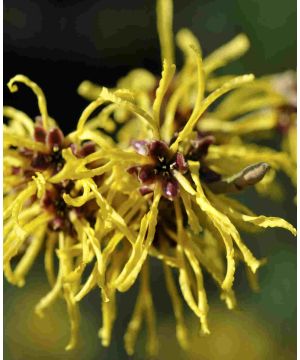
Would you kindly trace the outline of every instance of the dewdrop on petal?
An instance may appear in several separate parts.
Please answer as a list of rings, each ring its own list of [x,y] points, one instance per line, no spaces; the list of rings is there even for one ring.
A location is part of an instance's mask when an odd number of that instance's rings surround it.
[[[41,316],[62,295],[65,301],[70,320],[71,335],[66,350],[76,347],[80,319],[79,302],[96,288],[101,296],[102,310],[102,324],[98,334],[103,346],[109,346],[114,333],[113,328],[117,313],[117,298],[138,282],[139,290],[132,316],[124,336],[124,345],[129,356],[134,353],[138,335],[144,322],[147,330],[147,354],[154,355],[158,352],[159,341],[156,331],[155,305],[150,284],[150,257],[155,257],[162,262],[166,286],[174,312],[178,342],[185,350],[188,346],[189,333],[185,323],[183,307],[184,301],[199,320],[199,328],[203,334],[209,334],[209,307],[204,282],[208,272],[220,290],[220,297],[229,309],[235,308],[234,279],[237,263],[245,263],[251,287],[257,289],[255,274],[266,259],[257,259],[241,238],[240,231],[255,232],[262,228],[281,227],[295,235],[296,231],[292,225],[280,218],[257,215],[230,195],[273,179],[279,170],[295,180],[295,164],[288,154],[251,143],[246,136],[256,131],[256,125],[261,130],[273,129],[275,122],[274,112],[282,102],[282,96],[272,90],[270,83],[256,78],[251,74],[221,77],[215,75],[215,70],[242,55],[250,47],[246,35],[241,34],[202,60],[201,47],[194,35],[187,29],[180,30],[175,39],[184,55],[184,66],[176,73],[172,27],[172,1],[157,0],[158,29],[162,52],[162,74],[160,80],[144,69],[136,69],[119,81],[116,88],[109,89],[86,81],[79,86],[79,93],[91,101],[81,114],[72,133],[65,135],[48,114],[45,97],[39,86],[23,75],[18,75],[9,82],[10,91],[17,91],[16,83],[23,83],[31,88],[37,96],[41,116],[34,121],[22,112],[11,107],[4,107],[4,114],[9,120],[4,129],[4,272],[8,282],[23,287],[28,272],[39,253],[43,252],[46,273],[51,289],[37,304],[36,311]],[[54,263],[55,256],[60,264],[56,273]]]

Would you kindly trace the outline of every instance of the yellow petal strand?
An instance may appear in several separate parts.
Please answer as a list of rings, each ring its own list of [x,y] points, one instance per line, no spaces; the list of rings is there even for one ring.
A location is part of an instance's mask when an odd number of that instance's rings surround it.
[[[157,81],[155,75],[150,72],[149,71],[142,68],[136,68],[138,69],[131,70],[126,76],[119,79],[117,83],[117,88],[124,88],[131,89],[137,92],[137,93],[142,92],[148,93],[148,92],[152,91],[157,84]]]
[[[124,236],[123,234],[119,233],[117,233],[110,239],[107,245],[103,250],[102,257],[102,261],[100,265],[100,268],[99,273],[100,277],[105,275],[105,272],[107,265],[109,259],[114,252],[117,246]]]
[[[207,193],[213,200],[216,205],[221,211],[234,220],[238,221],[238,223],[252,224],[255,226],[264,228],[273,227],[277,227],[285,229],[291,232],[296,237],[296,229],[292,225],[282,218],[274,217],[262,216],[264,215],[257,216],[247,208],[235,200],[229,198],[225,196],[216,196],[208,189],[206,189]]]
[[[206,163],[208,166],[213,165],[214,168],[220,170],[222,174],[224,171],[224,164],[238,164],[240,168],[256,162],[267,162],[270,166],[276,170],[282,169],[289,177],[291,177],[292,182],[296,180],[296,171],[294,163],[287,153],[279,152],[267,147],[258,146],[254,144],[247,144],[247,146],[240,144],[228,144],[216,146],[211,145],[206,159]]]
[[[197,317],[202,318],[197,304],[194,298],[192,287],[194,284],[191,283],[192,278],[189,274],[184,256],[184,248],[186,244],[185,237],[184,238],[183,220],[182,213],[179,204],[178,200],[175,200],[174,203],[176,218],[176,222],[178,238],[177,252],[179,267],[179,283],[182,294],[186,302],[190,308],[195,314]]]
[[[123,261],[123,253],[118,252],[120,253],[116,253],[112,261],[111,267],[107,273],[107,291],[108,291],[107,295],[102,294],[102,326],[99,330],[98,335],[101,339],[103,346],[109,346],[111,341],[111,336],[113,328],[117,313],[116,298],[116,291],[111,285],[115,279],[119,272]],[[106,299],[109,298],[109,301]]]
[[[102,295],[102,309],[103,325],[98,334],[101,339],[101,342],[102,346],[107,347],[110,345],[111,339],[111,335],[113,326],[116,316],[116,299],[115,290],[112,290],[109,294],[109,301],[107,301],[107,295],[103,296],[103,292]]]
[[[21,287],[24,286],[25,282],[25,278],[27,274],[32,266],[42,246],[45,234],[46,228],[45,226],[42,226],[38,228],[36,232],[34,232],[31,238],[31,241],[25,253],[22,257],[15,269],[14,273],[15,277],[17,280],[17,286]]]
[[[253,273],[250,268],[246,266],[245,270],[248,281],[250,287],[253,292],[259,292],[260,290],[260,288],[258,280],[258,273]]]
[[[11,205],[6,208],[3,214],[4,220],[11,216],[14,224],[14,231],[16,235],[16,241],[14,241],[15,245],[13,246],[10,245],[7,239],[4,243],[4,258],[6,259],[10,258],[15,255],[19,245],[21,245],[17,243],[23,242],[27,234],[19,220],[19,216],[25,203],[30,199],[30,197],[36,193],[36,184],[32,182],[28,184],[27,188],[20,192],[16,198],[11,204]],[[10,248],[9,252],[5,253],[7,244]],[[28,229],[28,223],[27,226]]]
[[[52,304],[58,297],[60,293],[62,286],[62,275],[60,270],[54,286],[50,292],[39,301],[35,308],[35,312],[38,316],[43,317],[44,315],[44,310]]]
[[[270,110],[256,112],[255,113],[245,116],[232,122],[224,122],[223,120],[216,118],[205,118],[201,120],[198,125],[198,130],[205,132],[211,132],[224,134],[239,135],[246,135],[263,131],[270,130],[274,129],[277,125],[278,119],[278,115],[276,111]]]
[[[184,317],[183,308],[180,297],[177,290],[172,274],[170,267],[163,262],[163,266],[167,289],[170,296],[171,300],[176,321],[176,336],[178,341],[180,345],[183,349],[187,349],[189,344],[188,343],[188,337],[187,335],[188,331],[185,324]]]
[[[92,113],[100,106],[104,103],[104,99],[99,97],[91,103],[85,108],[80,117],[77,124],[77,128],[76,132],[68,136],[71,138],[71,137],[80,136],[82,133],[84,129],[85,124]]]
[[[76,302],[74,298],[74,294],[72,293],[70,284],[64,284],[63,286],[64,294],[64,298],[67,304],[68,314],[69,315],[71,331],[70,338],[69,342],[65,349],[66,350],[68,351],[74,349],[77,343],[78,338],[79,326],[79,320],[80,316],[78,304]]]
[[[189,77],[189,81],[184,81],[182,80],[175,89],[166,105],[165,118],[165,119],[161,127],[161,131],[162,139],[169,143],[174,133],[174,128],[175,114],[180,102],[187,93],[191,84],[190,77],[191,79],[191,73]]]
[[[202,251],[201,246],[199,246],[199,239],[194,234],[191,238],[191,245],[190,245],[195,254],[195,255],[199,261],[210,274],[217,283],[217,284],[221,286],[222,284],[223,278],[222,280],[223,274],[213,261]]]
[[[114,285],[119,291],[124,292],[128,290],[132,286],[135,281],[142,266],[146,258],[147,254],[147,250],[143,250],[143,244],[145,241],[146,232],[148,227],[147,213],[141,222],[140,231],[136,243],[133,244],[132,251],[128,261],[127,262],[122,271],[116,280]]]
[[[198,40],[195,36],[189,29],[185,28],[181,29],[180,29],[176,35],[176,41],[179,48],[181,49],[185,56],[185,62],[186,60],[185,66],[189,63],[191,63],[196,64],[196,63],[193,51],[192,52],[191,47],[195,48],[200,54],[202,57],[202,52],[201,47]]]
[[[8,106],[4,106],[3,109],[3,116],[14,120],[21,124],[23,128],[27,131],[29,135],[33,136],[34,128],[34,124],[32,120],[23,112],[12,107]]]
[[[140,287],[139,293],[137,298],[132,317],[131,318],[125,333],[124,338],[124,343],[125,349],[128,355],[131,356],[134,354],[137,337],[141,327],[143,318],[144,296],[144,292],[142,288]]]
[[[160,190],[156,189],[154,195],[153,202],[149,211],[147,214],[145,214],[141,221],[140,230],[137,238],[135,242],[132,246],[132,251],[130,257],[128,261],[124,267],[121,273],[116,280],[114,285],[118,290],[122,292],[126,291],[133,285],[148,254],[148,251],[151,245],[154,238],[157,220],[158,206],[159,201],[161,196]]]
[[[112,118],[110,117],[113,112],[118,108],[118,104],[110,104],[101,111],[100,114],[95,117],[91,119],[86,123],[86,127],[91,130],[93,131],[97,129],[97,128],[101,128],[105,130],[105,131],[112,132],[116,129],[116,125]]]
[[[141,280],[142,284],[141,285],[143,289],[143,296],[145,312],[145,320],[147,328],[147,339],[146,346],[147,352],[151,357],[157,355],[158,349],[158,339],[156,329],[156,323],[154,307],[150,286],[149,265],[147,259],[142,267],[141,274]]]
[[[251,268],[252,272],[255,273],[258,268],[258,267],[262,265],[262,261],[257,260],[253,255],[252,253],[242,241],[238,232],[227,216],[223,215],[224,216],[224,220],[226,219],[225,225],[227,228],[229,233],[237,245],[241,252],[247,265]],[[208,195],[212,202],[212,203],[217,204],[219,203],[218,197],[211,192],[207,189],[206,190]]]
[[[206,90],[209,92],[212,92],[223,85],[230,80],[231,80],[237,75],[220,75],[222,76],[210,77],[207,80],[206,86]]]
[[[175,142],[171,145],[171,150],[176,151],[180,142],[187,138],[191,133],[193,129],[200,117],[209,106],[220,97],[226,93],[230,91],[251,81],[253,81],[254,77],[252,74],[245,75],[239,76],[231,80],[226,83],[220,88],[211,93],[207,98],[202,101],[202,95],[200,102],[196,99],[196,104],[192,114],[190,118],[184,127],[179,134]],[[199,74],[199,84],[201,83],[201,79],[204,79],[201,75],[203,71],[201,66],[201,74]],[[198,90],[198,97],[200,92],[203,87],[201,84],[201,89]]]
[[[54,287],[56,280],[54,264],[54,251],[58,238],[57,239],[57,234],[53,232],[47,235],[44,262],[45,269],[48,281],[52,288],[53,287]]]
[[[89,262],[90,256],[90,237],[94,235],[90,233],[92,232],[87,222],[78,218],[75,213],[71,213],[70,216],[70,220],[72,223],[77,233],[78,239],[80,241],[82,250],[82,267],[84,264],[84,266]],[[80,271],[80,269],[77,270]]]
[[[254,111],[264,110],[266,108],[275,108],[283,105],[284,101],[279,97],[275,95],[269,94],[265,94],[261,95],[259,94],[255,96],[251,95],[247,98],[236,101],[233,99],[227,103],[227,98],[218,106],[217,110],[213,112],[213,116],[220,119],[225,120],[232,120],[237,117]],[[266,126],[272,123],[272,119],[266,119]],[[258,127],[263,127],[263,123],[259,124],[259,120],[263,121],[258,118]],[[239,104],[239,107],[234,105]]]
[[[3,246],[3,261],[6,262],[10,261],[18,252],[20,248],[26,239],[26,234],[30,234],[32,231],[36,230],[37,227],[45,225],[52,217],[48,214],[41,214],[28,223],[21,229],[21,233],[15,229],[10,233],[5,242]]]
[[[41,199],[43,197],[46,190],[46,180],[43,174],[39,172],[36,172],[36,175],[32,177],[33,181],[35,182],[37,191],[37,195],[38,199]]]
[[[19,237],[23,237],[27,236],[19,220],[19,216],[25,203],[30,199],[32,195],[36,194],[36,185],[34,182],[30,182],[24,190],[20,192],[16,198],[5,210],[3,216],[5,221],[10,215],[12,219],[15,227],[14,230],[15,231],[17,236]],[[8,242],[6,240],[4,244]]]
[[[34,203],[30,208],[25,208],[19,215],[19,221],[22,225],[23,226],[35,217],[40,213],[40,207],[38,203]],[[15,223],[13,219],[9,218],[10,219],[6,222],[5,222],[3,230],[3,234],[4,240],[8,234],[13,228]],[[4,208],[6,207],[5,205]]]
[[[277,107],[285,104],[285,100],[282,96],[275,92],[269,82],[258,79],[242,88],[238,89],[230,94],[225,98],[221,102],[213,113],[215,117],[223,120],[227,120],[232,119],[239,115],[245,114],[251,111],[260,109]],[[237,103],[240,106],[236,106]]]
[[[232,208],[233,209],[244,214],[251,216],[256,216],[254,212],[237,200],[234,199],[226,196],[224,195],[220,195],[217,197],[221,200],[220,203],[224,202],[225,203],[227,208],[230,209]]]
[[[141,275],[140,274],[141,283],[137,299],[132,317],[129,323],[126,331],[124,337],[125,348],[128,355],[133,355],[137,338],[138,333],[140,330],[142,322],[144,315],[146,323],[148,334],[147,344],[146,344],[148,356],[154,356],[157,354],[158,346],[158,341],[156,332],[155,317],[151,292],[149,285],[149,275],[147,267],[148,266],[147,261],[142,268]]]
[[[59,271],[61,269],[63,285],[62,283],[63,296],[66,302],[69,317],[70,325],[70,338],[65,350],[71,350],[75,348],[77,344],[78,335],[79,329],[79,309],[78,305],[75,300],[74,293],[77,289],[77,286],[72,286],[70,283],[64,282],[64,279],[68,277],[68,276],[72,270],[72,260],[70,256],[67,251],[70,247],[72,243],[72,238],[60,232],[59,235],[59,249],[58,253],[59,259]]]
[[[227,270],[225,278],[221,287],[225,290],[230,290],[232,286],[234,278],[235,267],[234,256],[234,250],[231,238],[229,234],[228,229],[231,225],[227,217],[214,208],[206,198],[200,183],[199,176],[199,163],[193,162],[189,162],[189,167],[191,171],[192,178],[197,188],[197,193],[185,178],[176,171],[175,176],[179,182],[182,187],[188,192],[192,195],[196,195],[196,202],[202,211],[207,214],[222,237],[226,249],[227,259]],[[185,180],[181,181],[183,177]]]
[[[100,148],[105,149],[109,149],[113,147],[115,145],[113,139],[109,136],[100,131],[92,130],[91,131],[87,123],[85,127],[83,132],[79,135],[78,134],[78,139],[82,141],[87,140],[92,141],[100,147]]]
[[[164,58],[171,64],[175,63],[174,58],[174,52],[173,29],[173,0],[158,0],[156,7],[157,25],[161,51],[161,58],[163,63]]]
[[[78,94],[86,99],[90,101],[93,101],[97,99],[101,93],[102,87],[91,82],[87,80],[84,80],[79,86],[77,90]]]
[[[102,266],[103,258],[100,246],[100,242],[98,240],[95,236],[94,231],[92,228],[87,225],[85,226],[88,227],[85,231],[87,232],[88,238],[92,248],[96,256],[97,261],[98,277],[99,275],[98,281],[98,285],[101,287],[102,291],[103,299],[108,302],[110,300],[107,287],[105,283],[105,274],[102,274],[103,269],[104,271],[107,269]]]
[[[199,308],[202,332],[205,334],[209,334],[210,332],[208,328],[207,320],[208,306],[206,293],[203,282],[203,276],[201,268],[199,264],[192,251],[191,252],[189,248],[185,248],[185,253],[187,257],[194,272],[197,284],[198,307]]]
[[[85,297],[96,285],[97,284],[98,270],[97,264],[95,264],[93,269],[91,273],[86,281],[83,285],[78,293],[76,295],[74,300],[78,302],[81,301],[83,297]]]
[[[179,263],[181,264],[179,268],[179,283],[182,294],[187,304],[190,308],[195,314],[199,319],[201,315],[197,304],[194,298],[192,290],[192,286],[189,275],[188,270],[187,272],[185,261],[183,255],[183,251],[182,247],[178,244],[177,251],[178,251]]]
[[[58,275],[56,279],[56,281],[53,287],[38,303],[35,308],[35,312],[38,316],[43,317],[44,315],[44,310],[52,304],[57,299],[61,292],[63,284],[63,278],[65,270],[65,268],[63,264],[64,260],[62,255],[60,255],[59,258],[59,266]],[[59,250],[64,250],[65,246],[65,240],[63,232],[59,232]]]
[[[33,141],[28,138],[24,137],[21,137],[13,133],[12,132],[11,130],[7,130],[7,128],[4,128],[4,132],[3,141],[4,146],[10,146],[10,145],[18,147],[24,147],[34,151],[42,152],[43,153],[47,153],[48,149],[46,145],[42,143]]]
[[[239,34],[234,38],[230,41],[216,50],[207,57],[204,61],[204,67],[206,75],[208,75],[214,71],[218,68],[222,67],[227,64],[227,63],[236,59],[243,55],[248,49],[250,45],[248,38],[245,34]]]
[[[152,246],[149,250],[149,255],[160,260],[168,266],[170,267],[177,268],[179,267],[178,259],[177,258],[173,256],[169,256],[161,251],[161,250],[162,249],[158,250],[153,247]]]
[[[192,208],[191,200],[188,194],[183,190],[180,195],[183,201],[186,213],[187,213],[188,219],[189,224],[193,232],[197,234],[198,233],[201,231],[201,227],[198,220],[197,216]]]
[[[120,97],[116,96],[114,93],[110,92],[107,88],[103,87],[102,92],[101,90],[100,98],[104,100],[104,101],[108,101],[117,104],[121,107],[125,108],[126,109],[132,113],[139,116],[141,119],[145,121],[148,126],[149,124],[152,129],[155,138],[158,138],[159,136],[158,128],[156,123],[155,123],[153,118],[144,110],[133,103],[134,102],[124,100]]]
[[[83,205],[94,197],[94,194],[91,193],[89,185],[83,180],[78,180],[80,181],[76,181],[75,188],[80,191],[82,188],[82,195],[80,195],[76,197],[71,197],[69,194],[65,193],[63,194],[63,198],[66,204],[71,205],[69,206],[79,207]]]
[[[135,237],[134,233],[127,225],[123,218],[110,206],[106,200],[97,190],[97,188],[95,184],[91,184],[91,189],[95,195],[96,199],[96,200],[102,211],[102,214],[103,218],[112,221],[113,223],[119,230],[121,232],[126,236],[129,241],[132,245],[135,241]]]
[[[187,238],[184,231],[183,226],[183,218],[182,214],[178,200],[175,200],[174,203],[176,217],[176,221],[178,237],[177,254],[179,262],[179,282],[182,294],[187,304],[195,314],[200,320],[203,326],[202,328],[204,331],[208,330],[206,324],[206,320],[203,314],[202,309],[199,307],[200,303],[196,303],[193,292],[193,287],[196,285],[198,288],[198,282],[199,278],[195,280],[197,284],[191,282],[193,278],[188,269],[184,255],[185,250],[187,247]]]
[[[163,68],[162,77],[160,81],[159,86],[156,91],[156,95],[155,100],[153,106],[153,118],[156,125],[158,128],[160,125],[160,113],[163,100],[163,99],[172,80],[176,69],[175,65],[170,64],[166,58],[163,62]]]
[[[23,83],[29,87],[35,94],[37,96],[39,109],[41,113],[44,128],[47,129],[49,128],[48,119],[47,105],[45,96],[43,92],[39,86],[34,82],[32,81],[27,77],[23,75],[17,75],[10,79],[10,80],[7,85],[10,91],[14,92],[18,91],[18,86],[14,83],[19,82]]]
[[[113,162],[109,161],[105,163],[105,164],[94,169],[88,170],[86,166],[88,160],[86,156],[86,158],[79,159],[74,155],[73,155],[72,151],[69,147],[68,149],[63,149],[62,155],[65,160],[65,164],[62,170],[58,173],[50,178],[48,182],[54,183],[58,183],[64,180],[68,179],[73,180],[77,180],[92,177],[103,174],[109,171],[113,167]]]
[[[289,231],[295,236],[297,235],[297,232],[295,228],[289,223],[283,219],[276,217],[259,216],[255,217],[250,216],[246,215],[242,215],[242,219],[247,222],[249,222],[261,227],[265,228],[270,227],[279,227],[285,229]]]
[[[223,278],[223,271],[219,271],[221,270],[216,261],[217,259],[217,254],[213,253],[212,257],[208,257],[207,254],[202,251],[198,245],[199,239],[193,236],[191,246],[194,253],[198,260],[211,275],[218,285],[222,288]],[[227,290],[222,290],[220,298],[225,301],[228,309],[232,309],[236,306],[236,302],[235,295],[232,289]],[[205,234],[208,234],[207,230]]]
[[[226,305],[229,310],[236,308],[237,301],[236,298],[234,291],[231,289],[228,291],[223,291],[220,296],[220,299],[224,301],[225,301]],[[248,271],[251,271],[248,267],[246,268],[250,270]]]

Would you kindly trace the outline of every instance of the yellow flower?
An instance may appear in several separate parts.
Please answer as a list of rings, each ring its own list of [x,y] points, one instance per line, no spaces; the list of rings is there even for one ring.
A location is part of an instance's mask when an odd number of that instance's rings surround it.
[[[241,191],[250,186],[271,182],[277,171],[284,171],[290,178],[295,176],[294,163],[285,152],[280,152],[243,141],[243,135],[273,127],[273,107],[281,105],[282,97],[272,91],[264,80],[254,80],[253,74],[237,76],[215,77],[214,70],[245,53],[249,45],[246,35],[240,35],[210,55],[202,61],[201,48],[197,40],[189,30],[183,29],[176,36],[177,43],[186,58],[183,67],[176,75],[172,34],[172,2],[168,0],[157,0],[158,29],[162,51],[163,69],[159,84],[152,74],[142,69],[135,70],[118,82],[116,89],[109,89],[85,82],[80,85],[79,92],[92,101],[82,113],[73,132],[65,136],[52,118],[48,116],[45,97],[39,86],[23,75],[16,75],[8,84],[11,91],[17,91],[16,82],[24,83],[36,93],[41,114],[34,122],[23,113],[11,107],[4,107],[4,115],[10,120],[4,130],[4,208],[4,270],[7,280],[19,286],[23,286],[26,275],[45,242],[45,270],[52,289],[37,305],[36,312],[40,315],[62,294],[66,302],[70,319],[71,337],[66,349],[72,349],[76,344],[79,322],[79,301],[96,287],[100,288],[102,303],[102,326],[99,333],[103,346],[109,346],[116,313],[116,294],[129,290],[139,276],[140,288],[133,314],[124,337],[126,352],[133,355],[138,333],[144,319],[148,330],[147,350],[152,355],[156,353],[158,344],[154,306],[150,286],[149,255],[162,261],[167,286],[176,319],[176,335],[183,349],[188,346],[188,336],[184,321],[182,302],[172,273],[178,273],[180,290],[186,303],[199,319],[203,333],[210,333],[207,320],[208,306],[203,280],[203,268],[210,274],[220,289],[221,296],[230,310],[236,305],[233,284],[237,262],[243,261],[247,265],[250,284],[257,289],[255,273],[265,260],[257,260],[241,239],[239,229],[250,232],[269,227],[282,227],[296,234],[294,227],[282,219],[255,214],[228,194]],[[101,106],[101,112],[90,120],[91,114]],[[54,264],[55,254],[59,262],[57,275]],[[231,92],[218,106],[216,100]],[[117,124],[120,129],[114,141]],[[12,268],[16,258],[18,263]],[[208,112],[213,103],[214,109]]]

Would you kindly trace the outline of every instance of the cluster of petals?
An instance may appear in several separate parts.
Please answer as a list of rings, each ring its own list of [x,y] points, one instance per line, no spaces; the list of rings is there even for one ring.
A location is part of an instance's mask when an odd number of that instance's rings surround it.
[[[176,334],[181,347],[188,348],[188,337],[182,300],[199,319],[202,332],[209,333],[208,316],[208,303],[203,276],[211,276],[220,290],[220,296],[230,310],[236,303],[233,286],[236,267],[241,262],[245,263],[250,285],[257,289],[256,271],[266,261],[257,259],[241,238],[240,231],[257,233],[261,228],[281,227],[296,235],[294,227],[283,219],[256,214],[230,195],[253,187],[260,196],[280,197],[281,187],[275,176],[282,171],[295,183],[296,179],[295,136],[295,105],[293,97],[293,74],[287,73],[255,79],[252,74],[217,76],[216,70],[242,55],[250,47],[247,37],[242,33],[202,60],[201,47],[194,35],[186,28],[176,33],[176,42],[184,56],[184,66],[175,72],[172,26],[172,1],[157,0],[158,28],[162,53],[163,72],[160,80],[145,69],[135,69],[117,83],[116,88],[109,89],[85,80],[79,87],[78,92],[90,102],[81,115],[73,132],[64,135],[55,120],[49,117],[44,93],[38,85],[24,75],[16,75],[8,84],[10,91],[18,91],[17,83],[25,84],[36,94],[40,113],[34,121],[21,111],[11,107],[4,107],[4,115],[7,119],[4,132],[4,274],[10,283],[23,287],[28,272],[39,254],[45,257],[45,270],[51,289],[37,304],[36,312],[41,315],[62,295],[66,303],[70,320],[71,335],[66,349],[73,349],[77,343],[81,299],[97,288],[100,293],[102,305],[102,323],[99,333],[103,346],[109,346],[117,311],[116,294],[129,290],[135,282],[139,281],[139,291],[133,313],[124,337],[126,352],[133,354],[139,330],[145,320],[148,333],[147,351],[153,355],[158,349],[155,310],[150,283],[149,258],[154,257],[161,262],[176,321]],[[278,132],[283,136],[282,152],[249,141]]]

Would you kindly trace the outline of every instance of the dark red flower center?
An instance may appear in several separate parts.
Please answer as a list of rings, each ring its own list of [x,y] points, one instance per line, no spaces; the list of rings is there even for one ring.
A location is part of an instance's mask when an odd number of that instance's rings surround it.
[[[208,152],[209,146],[216,141],[213,135],[198,132],[196,139],[192,140],[185,156],[180,152],[172,154],[168,145],[163,141],[154,140],[150,141],[141,140],[139,141],[132,141],[132,145],[136,152],[148,158],[150,163],[134,166],[128,169],[129,173],[136,176],[142,185],[139,190],[143,196],[152,192],[156,183],[160,183],[164,197],[170,200],[174,200],[177,196],[179,192],[179,185],[174,175],[174,170],[178,171],[182,174],[187,174],[188,170],[187,160],[201,161],[200,174],[201,179],[207,183],[219,181],[221,176],[205,165],[205,158]]]
[[[129,173],[137,175],[138,179],[143,184],[139,191],[144,195],[153,191],[154,185],[159,182],[162,187],[163,194],[167,199],[172,200],[178,195],[179,189],[178,183],[174,176],[174,169],[184,174],[188,168],[184,156],[179,152],[174,155],[173,156],[167,144],[162,141],[155,140],[153,141],[133,141],[132,145],[136,151],[138,153],[149,158],[149,164],[138,166],[134,166],[127,170]]]
[[[29,168],[24,170],[24,175],[28,173],[30,177],[36,171],[44,171],[50,169],[54,175],[64,167],[65,161],[62,155],[62,150],[69,147],[71,148],[74,155],[80,158],[84,157],[96,151],[96,145],[92,142],[88,141],[79,146],[67,141],[62,132],[57,126],[47,131],[43,127],[40,122],[34,127],[34,141],[45,144],[47,148],[46,152],[35,151],[25,148],[20,148],[19,153],[30,161]]]

